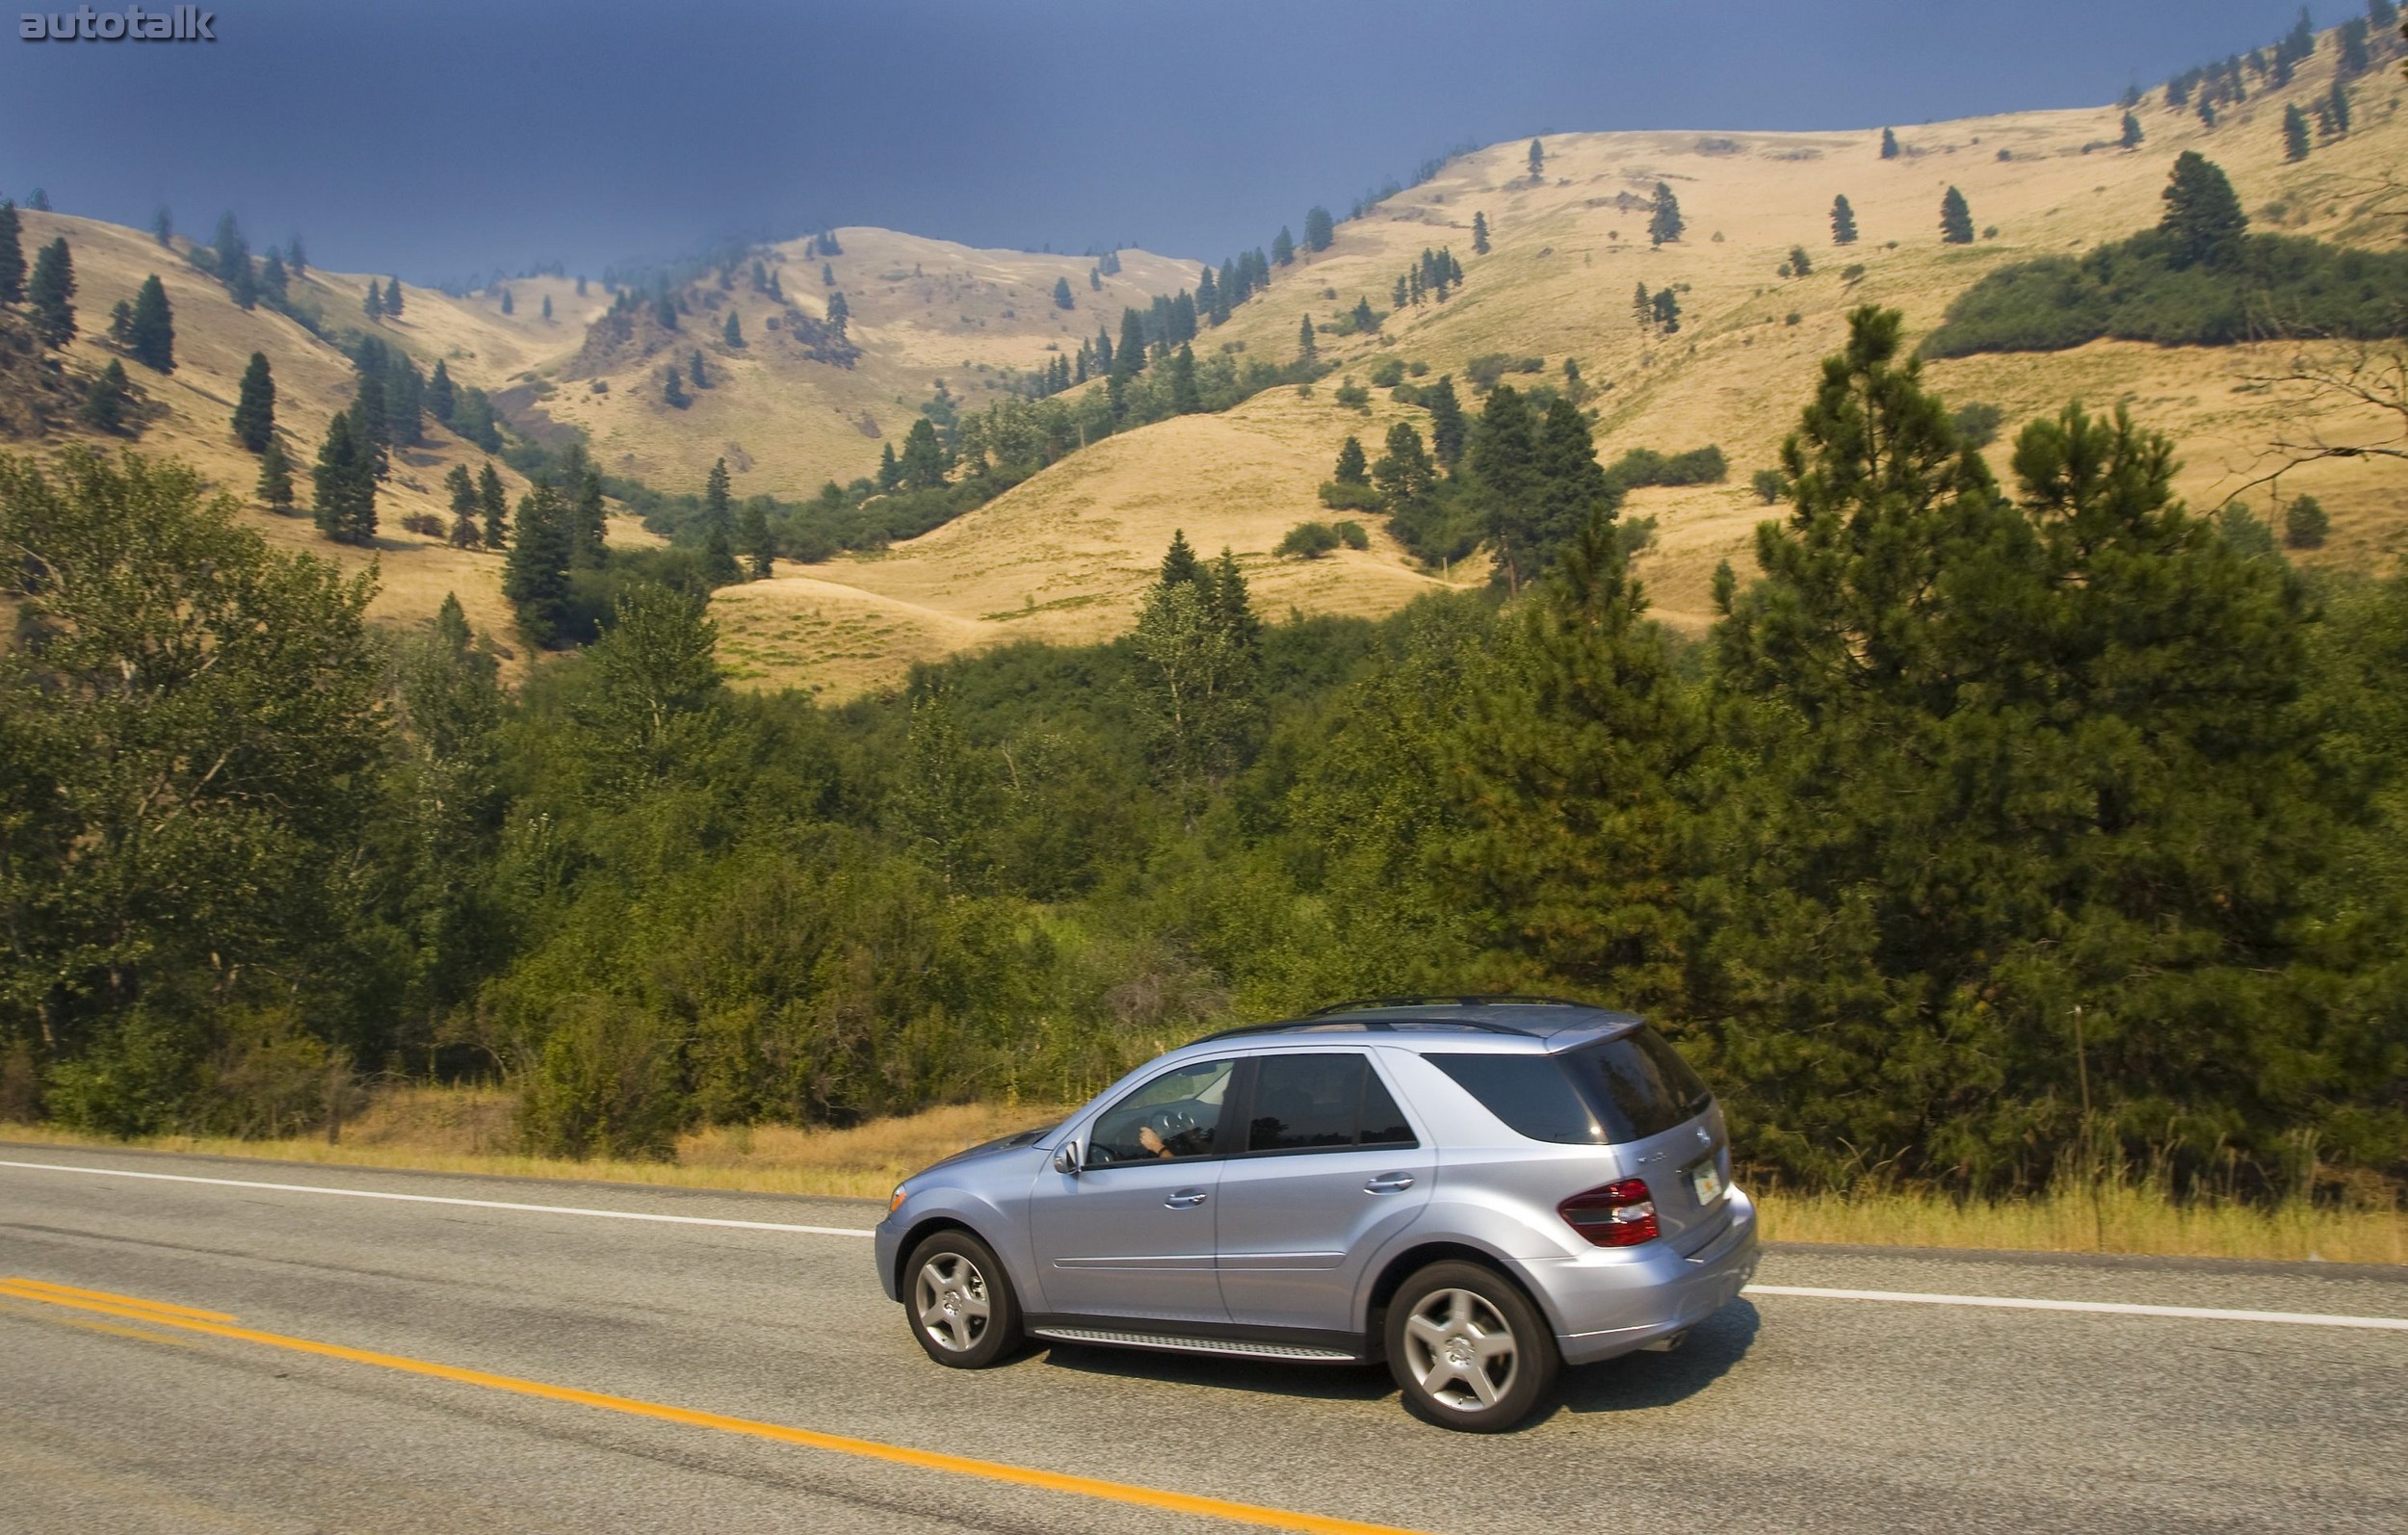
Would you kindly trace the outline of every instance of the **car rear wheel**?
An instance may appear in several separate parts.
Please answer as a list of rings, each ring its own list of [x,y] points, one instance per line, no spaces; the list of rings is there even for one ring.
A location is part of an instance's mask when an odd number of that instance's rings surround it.
[[[1520,1289],[1497,1272],[1474,1263],[1451,1261],[1430,1264],[1408,1279],[1390,1303],[1385,1329],[1386,1357],[1410,1411],[1442,1427],[1473,1432],[1497,1432],[1514,1427],[1550,1394],[1561,1365],[1558,1350],[1546,1319]]]
[[[966,1231],[951,1230],[934,1234],[916,1246],[905,1266],[904,1308],[916,1340],[932,1360],[951,1368],[982,1368],[999,1362],[1021,1342],[1020,1314],[1004,1267],[988,1246]]]

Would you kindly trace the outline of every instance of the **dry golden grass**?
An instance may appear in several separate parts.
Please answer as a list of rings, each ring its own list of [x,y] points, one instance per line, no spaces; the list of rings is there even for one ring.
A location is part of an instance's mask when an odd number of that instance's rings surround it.
[[[515,1126],[516,1096],[501,1090],[413,1087],[380,1091],[363,1115],[343,1125],[337,1142],[320,1136],[264,1140],[168,1135],[123,1141],[75,1134],[45,1126],[0,1123],[0,1140],[61,1147],[132,1147],[155,1151],[320,1164],[825,1196],[883,1199],[900,1179],[959,1150],[1058,1119],[1064,1110],[1030,1105],[955,1105],[844,1130],[803,1130],[783,1126],[711,1128],[680,1137],[673,1161],[576,1160],[526,1155],[519,1148]]]
[[[1966,1203],[1936,1195],[1890,1192],[1857,1195],[1769,1192],[1759,1197],[1764,1235],[1769,1240],[1817,1243],[2408,1264],[2408,1213],[2394,1204],[2329,1208],[2290,1200],[2271,1210],[2224,1201],[2180,1202],[2143,1185],[2109,1184],[2095,1193],[2070,1188],[2025,1200]]]
[[[0,1140],[55,1147],[122,1147],[292,1162],[879,1200],[903,1177],[966,1147],[1059,1120],[1066,1106],[979,1104],[944,1106],[843,1130],[801,1130],[787,1126],[714,1127],[681,1137],[672,1161],[571,1160],[524,1155],[517,1146],[514,1096],[501,1089],[405,1087],[381,1090],[332,1144],[321,1136],[260,1141],[165,1135],[122,1143],[37,1126],[0,1123]],[[2392,1195],[2366,1194],[2338,1209],[2291,1201],[2269,1210],[2230,1201],[2179,1202],[2147,1184],[2110,1181],[2095,1192],[2064,1188],[2028,1200],[1967,1203],[1933,1194],[1889,1191],[1816,1195],[1773,1188],[1756,1195],[1767,1240],[1885,1246],[2408,1264],[2408,1214]]]

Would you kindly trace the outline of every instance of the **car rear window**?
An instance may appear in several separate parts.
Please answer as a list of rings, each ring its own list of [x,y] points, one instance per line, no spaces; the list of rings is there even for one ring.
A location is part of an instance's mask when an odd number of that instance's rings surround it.
[[[1533,1139],[1565,1144],[1620,1144],[1650,1138],[1704,1112],[1712,1102],[1708,1088],[1670,1045],[1650,1029],[1643,1028],[1612,1040],[1551,1054],[1429,1053],[1425,1058],[1458,1083],[1513,1131]]]

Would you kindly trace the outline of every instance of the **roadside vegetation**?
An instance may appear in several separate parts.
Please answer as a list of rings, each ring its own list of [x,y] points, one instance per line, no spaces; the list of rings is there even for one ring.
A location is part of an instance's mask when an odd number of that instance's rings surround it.
[[[93,1135],[280,1137],[353,1116],[358,1082],[486,1083],[508,1093],[514,1147],[566,1159],[692,1164],[705,1139],[857,1126],[943,1105],[1067,1102],[1211,1026],[1396,992],[1543,990],[1656,1017],[1725,1096],[1751,1178],[1803,1195],[1897,1196],[1896,1210],[2050,1208],[2134,1174],[2143,1207],[2390,1210],[2408,1162],[2408,750],[2395,676],[2408,656],[2408,582],[2301,575],[2257,521],[2195,514],[2171,497],[2171,448],[2140,423],[2068,406],[2023,426],[1996,469],[1924,383],[1895,313],[1864,308],[1800,415],[1749,576],[1725,568],[1708,639],[1686,642],[1649,619],[1608,469],[1561,395],[1539,419],[1502,382],[1465,428],[1457,505],[1501,578],[1489,589],[1426,598],[1391,619],[1263,621],[1235,559],[1173,541],[1128,637],[1085,649],[1026,644],[919,671],[908,689],[837,708],[725,688],[702,594],[642,578],[616,585],[592,646],[537,667],[513,695],[458,609],[392,644],[362,621],[369,587],[306,556],[273,551],[182,470],[130,454],[0,461],[0,518],[18,638],[0,660],[0,1116]]]

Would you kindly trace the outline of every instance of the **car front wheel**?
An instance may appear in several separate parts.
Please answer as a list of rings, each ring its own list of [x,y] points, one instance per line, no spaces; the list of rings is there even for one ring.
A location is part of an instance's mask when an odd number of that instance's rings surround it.
[[[982,1368],[999,1362],[1021,1341],[1020,1315],[1010,1284],[992,1249],[967,1231],[950,1230],[931,1235],[915,1248],[905,1266],[904,1308],[915,1338],[933,1361],[953,1368]]]
[[[1495,1271],[1471,1262],[1450,1261],[1431,1264],[1408,1278],[1389,1306],[1385,1329],[1386,1355],[1408,1408],[1425,1419],[1443,1427],[1471,1432],[1497,1432],[1513,1427],[1529,1416],[1551,1392],[1560,1366],[1560,1356],[1546,1319],[1520,1289]]]

